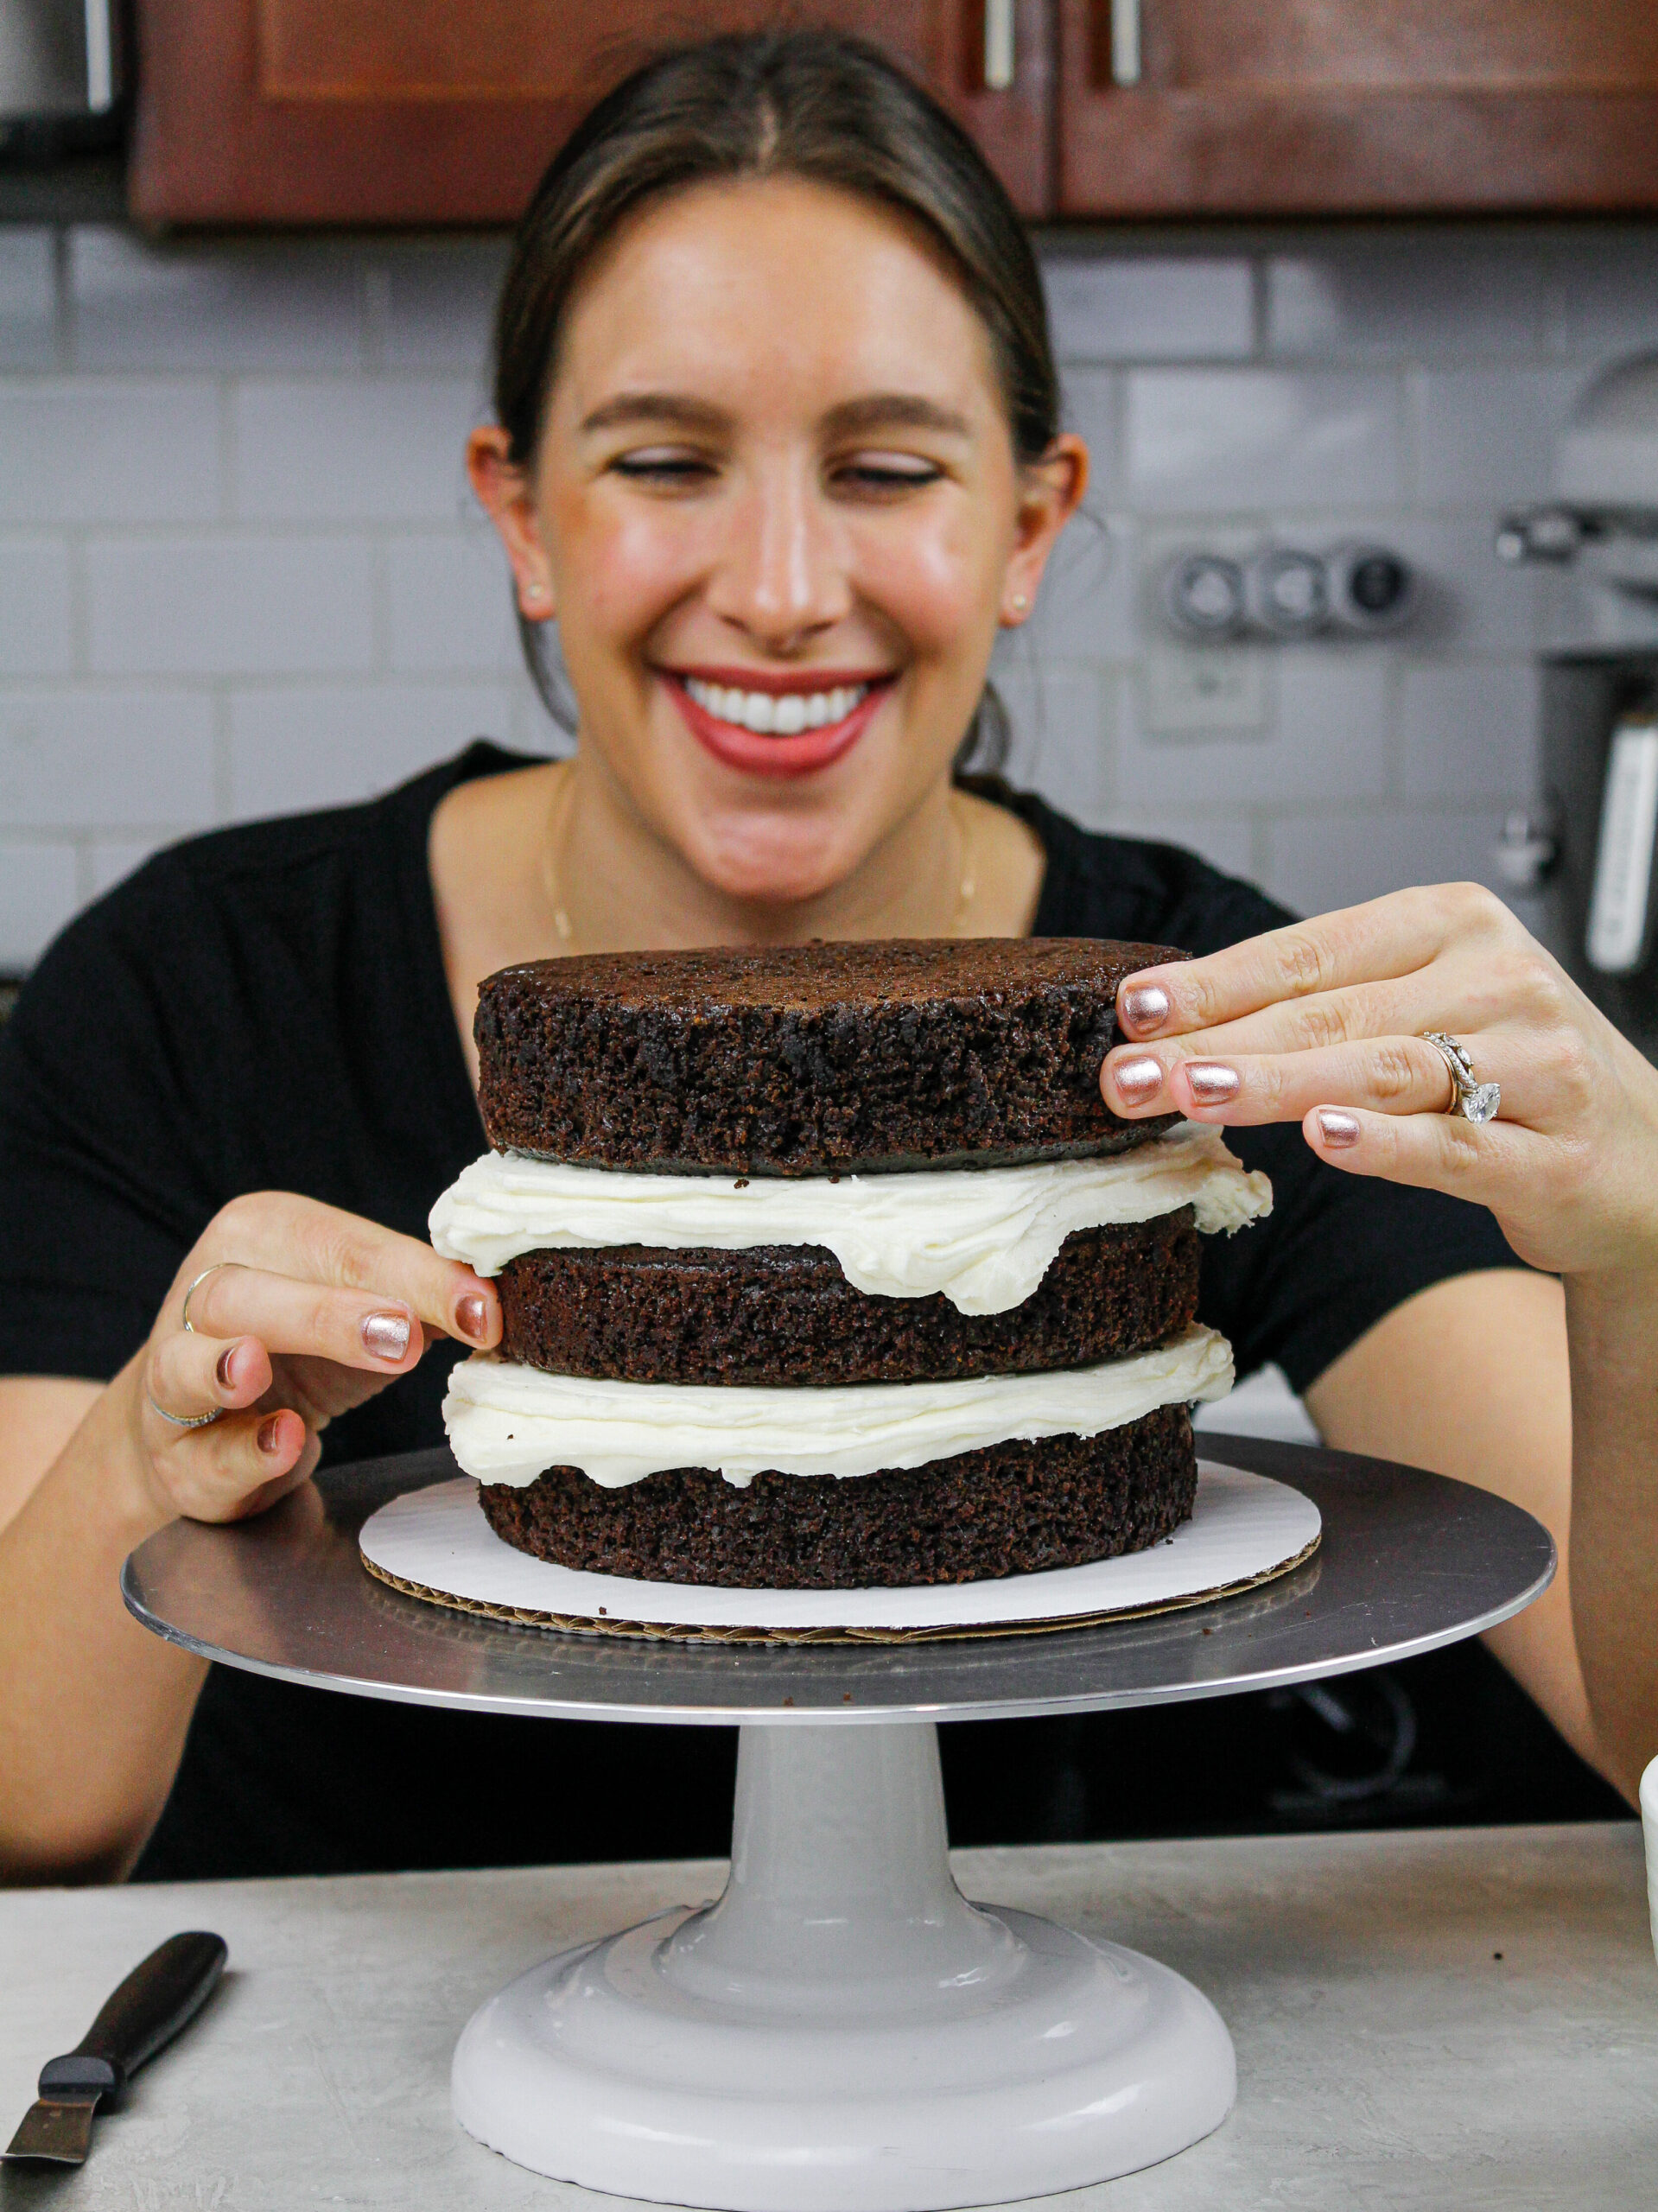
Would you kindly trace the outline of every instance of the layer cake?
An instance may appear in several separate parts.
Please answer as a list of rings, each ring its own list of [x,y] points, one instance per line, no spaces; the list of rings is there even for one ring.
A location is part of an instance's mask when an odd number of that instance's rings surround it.
[[[436,1249],[499,1278],[506,1326],[500,1352],[456,1369],[445,1408],[453,1447],[503,1539],[556,1563],[652,1580],[821,1588],[960,1580],[1080,1563],[1159,1541],[1190,1514],[1197,1473],[1187,1406],[1230,1386],[1230,1352],[1196,1317],[1200,1233],[1242,1227],[1270,1206],[1264,1177],[1246,1175],[1213,1130],[1113,1117],[1098,1088],[1122,976],[1178,956],[1165,948],[1077,939],[885,944],[567,959],[502,971],[480,994],[480,1100],[492,1148],[440,1200],[431,1220]]]

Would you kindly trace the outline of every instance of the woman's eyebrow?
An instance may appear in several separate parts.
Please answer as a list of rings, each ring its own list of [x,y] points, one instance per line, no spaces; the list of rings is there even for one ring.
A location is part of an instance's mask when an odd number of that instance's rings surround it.
[[[581,430],[585,434],[638,423],[652,423],[715,434],[730,429],[733,417],[715,404],[681,395],[647,392],[620,395],[600,404],[581,421]]]
[[[825,430],[831,437],[867,433],[885,429],[930,429],[962,436],[969,436],[973,425],[965,416],[923,396],[899,392],[872,395],[844,403],[830,410],[823,419]]]

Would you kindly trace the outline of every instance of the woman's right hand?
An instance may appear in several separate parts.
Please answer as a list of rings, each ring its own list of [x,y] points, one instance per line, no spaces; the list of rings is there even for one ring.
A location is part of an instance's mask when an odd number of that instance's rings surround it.
[[[153,1510],[162,1516],[227,1522],[264,1510],[314,1471],[322,1427],[416,1365],[430,1336],[448,1336],[480,1349],[499,1342],[502,1314],[494,1286],[463,1265],[440,1258],[427,1244],[303,1197],[271,1191],[235,1198],[216,1215],[179,1270],[143,1354],[124,1371],[127,1420]]]

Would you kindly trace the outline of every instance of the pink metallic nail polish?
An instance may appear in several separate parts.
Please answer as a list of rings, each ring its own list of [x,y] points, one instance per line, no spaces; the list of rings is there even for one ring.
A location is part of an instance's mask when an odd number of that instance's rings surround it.
[[[480,1344],[486,1340],[488,1329],[488,1311],[486,1300],[480,1294],[471,1294],[458,1300],[456,1307],[456,1321],[462,1333],[470,1340]]]
[[[398,1363],[406,1354],[410,1341],[411,1325],[408,1317],[384,1312],[370,1315],[361,1323],[360,1336],[365,1350],[372,1356],[391,1363]]]
[[[260,1426],[257,1434],[257,1444],[259,1451],[267,1455],[274,1453],[280,1447],[282,1434],[282,1417],[279,1413],[267,1417]]]
[[[232,1370],[235,1353],[239,1344],[239,1339],[226,1346],[217,1361],[215,1370],[216,1379],[220,1388],[226,1390],[234,1388]]]
[[[1120,995],[1120,1009],[1124,1024],[1136,1035],[1153,1035],[1167,1020],[1171,1008],[1168,995],[1159,985],[1147,983],[1126,986]]]
[[[1119,1063],[1113,1067],[1111,1077],[1112,1084],[1118,1095],[1126,1103],[1137,1106],[1148,1103],[1162,1087],[1165,1075],[1161,1063],[1153,1057],[1147,1056]]]
[[[1192,1098],[1199,1106],[1220,1106],[1230,1103],[1240,1090],[1240,1078],[1236,1070],[1220,1063],[1194,1061],[1187,1064],[1186,1075]]]
[[[1326,1145],[1333,1148],[1344,1148],[1357,1143],[1362,1133],[1361,1125],[1353,1116],[1334,1108],[1320,1108],[1318,1114],[1320,1132]]]

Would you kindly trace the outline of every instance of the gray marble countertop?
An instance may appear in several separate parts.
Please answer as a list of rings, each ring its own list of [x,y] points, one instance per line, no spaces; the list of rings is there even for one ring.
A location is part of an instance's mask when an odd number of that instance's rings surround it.
[[[1658,1975],[1647,1929],[1639,1826],[1634,1824],[960,1853],[953,1863],[969,1896],[1029,1909],[1145,1950],[1191,1976],[1217,2004],[1238,2048],[1239,2102],[1218,2133],[1162,2166],[1054,2202],[1102,2212],[1187,2212],[1187,2208],[1457,2208],[1457,2212],[1649,2206],[1658,2200]],[[449,2051],[473,2006],[537,1957],[720,1887],[723,1866],[702,1863],[13,1893],[0,1897],[0,2125],[8,2133],[30,2101],[43,2058],[74,2045],[113,1983],[157,1941],[186,1926],[219,1929],[232,1950],[227,1981],[204,2016],[137,2080],[124,2109],[99,2122],[91,2162],[76,2174],[0,2167],[0,2206],[84,2212],[289,2212],[309,2205],[451,2212],[613,2203],[515,2169],[461,2134],[448,2108]]]

